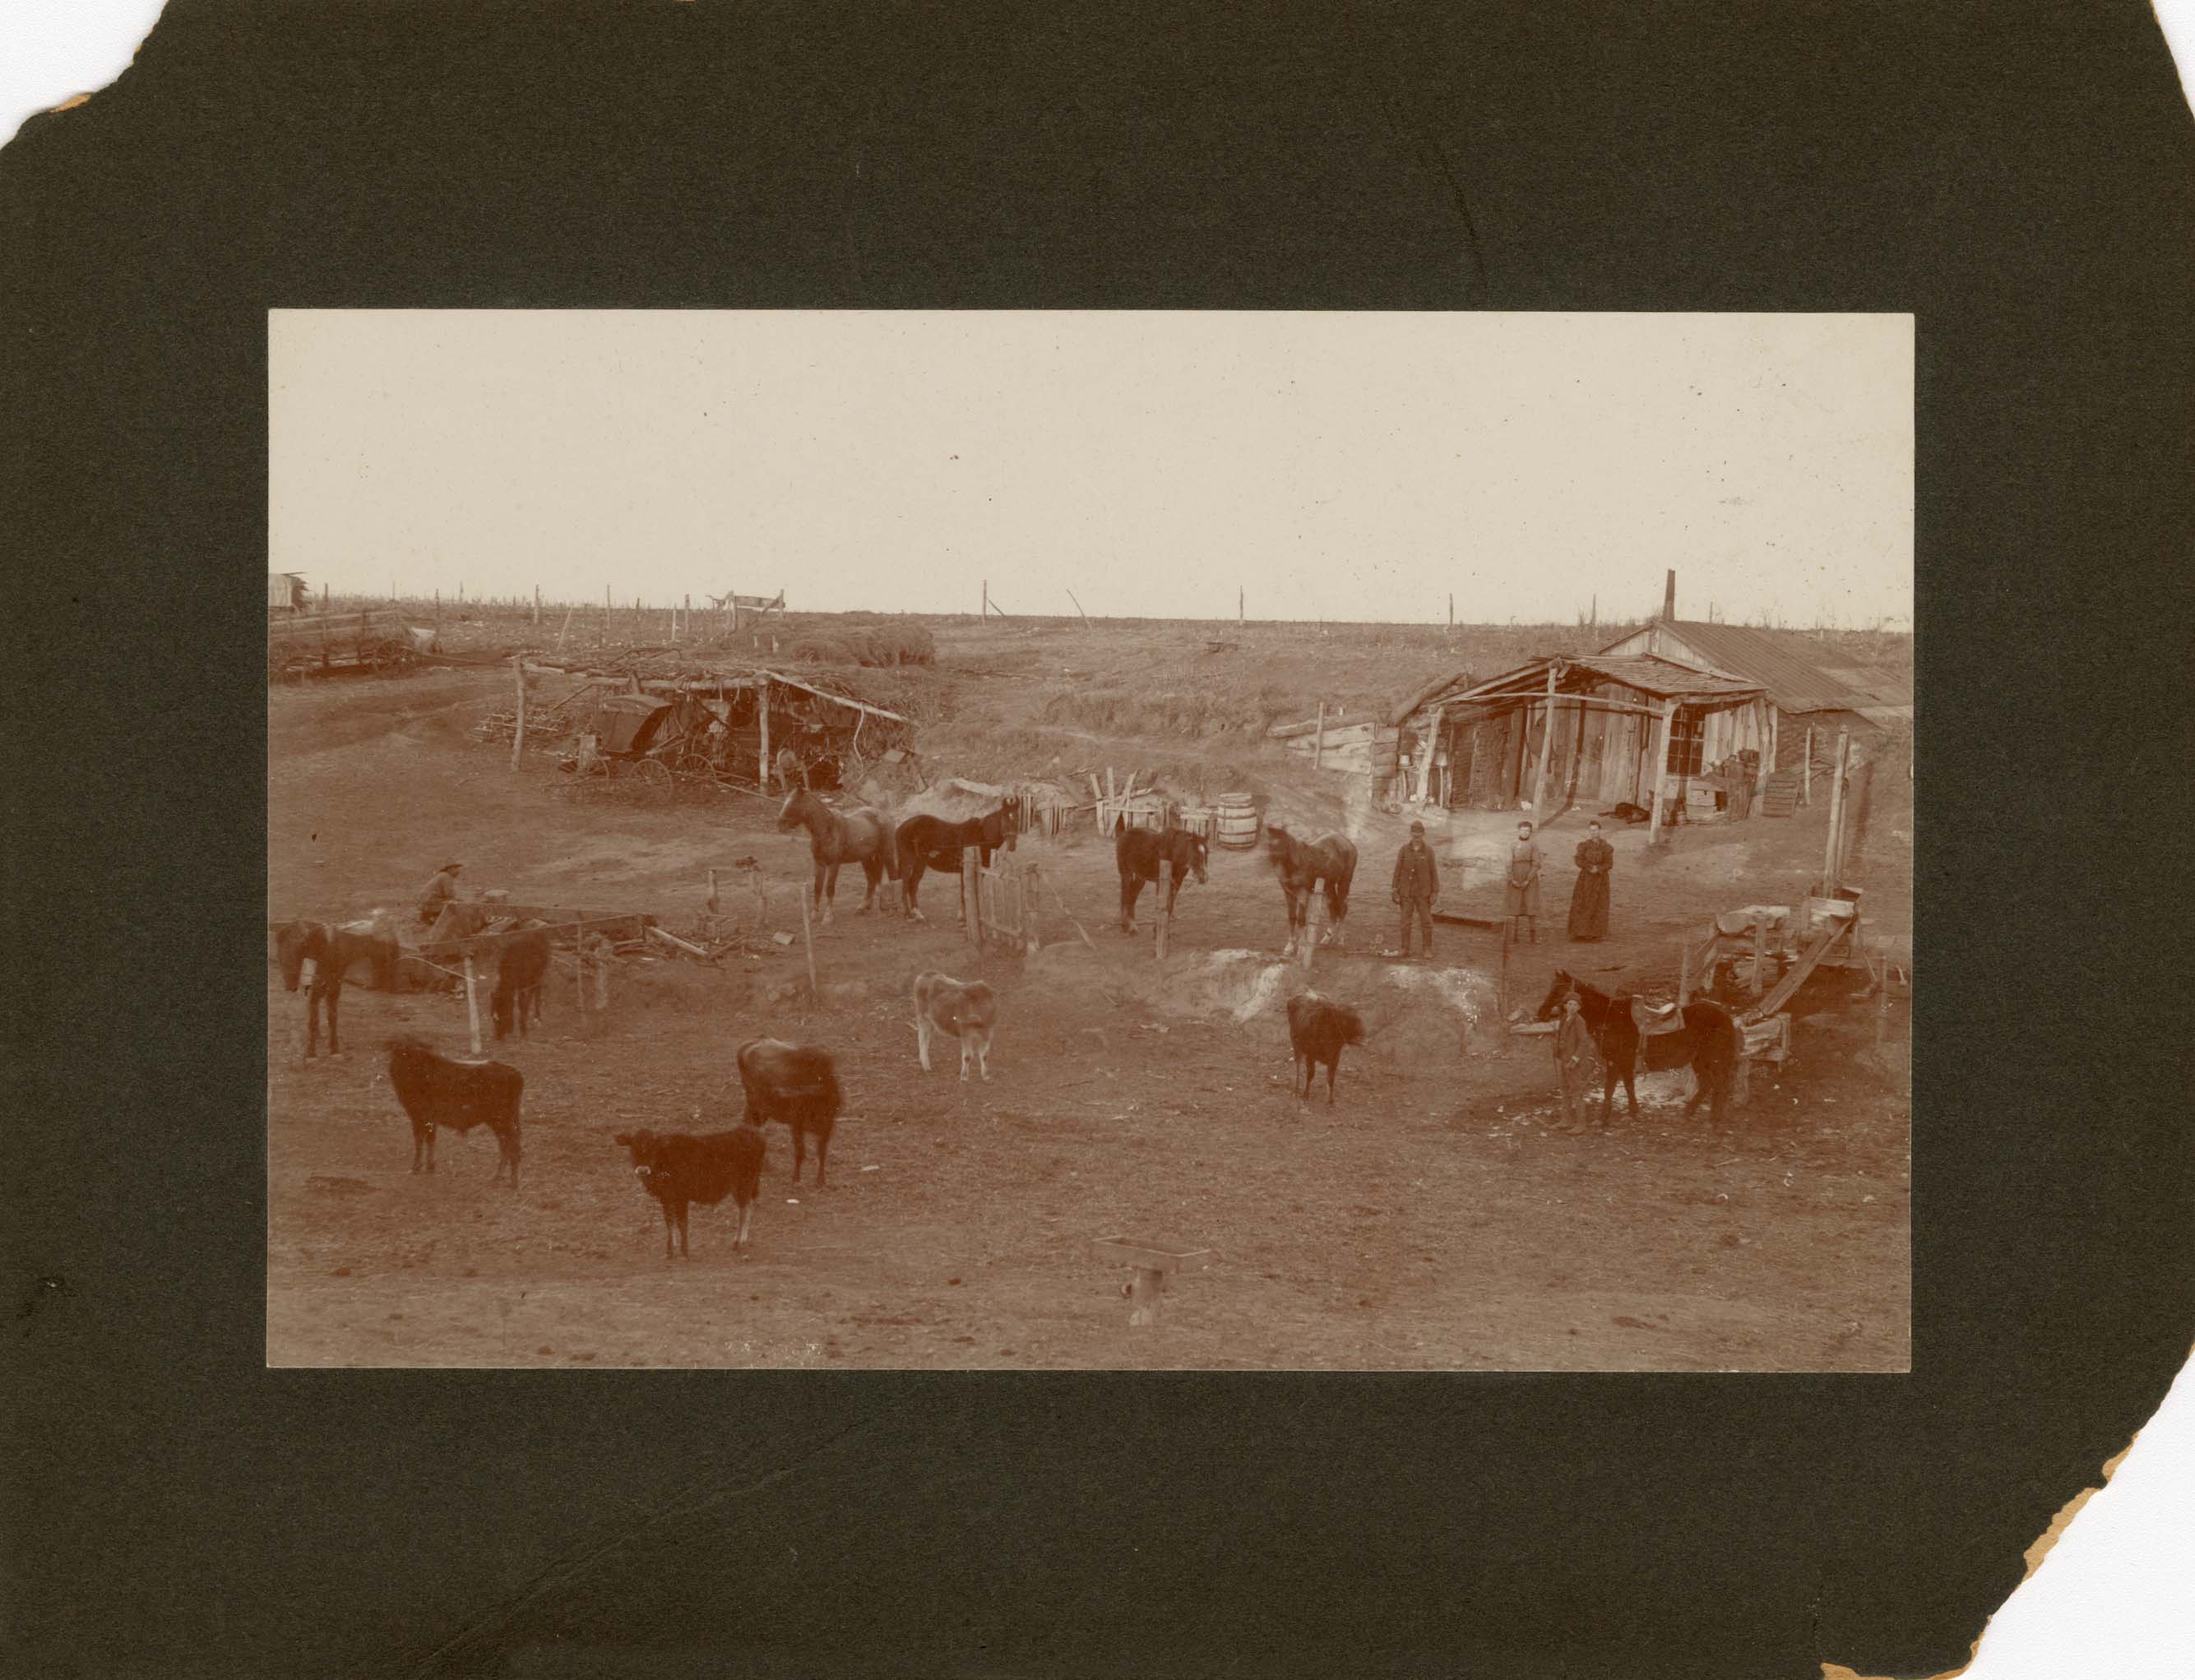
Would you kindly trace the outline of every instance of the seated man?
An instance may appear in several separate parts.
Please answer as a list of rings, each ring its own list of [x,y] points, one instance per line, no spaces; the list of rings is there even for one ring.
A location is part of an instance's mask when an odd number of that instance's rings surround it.
[[[460,864],[453,862],[443,866],[430,880],[423,889],[418,906],[418,918],[422,925],[431,926],[437,921],[444,906],[456,897],[457,877],[461,867]]]

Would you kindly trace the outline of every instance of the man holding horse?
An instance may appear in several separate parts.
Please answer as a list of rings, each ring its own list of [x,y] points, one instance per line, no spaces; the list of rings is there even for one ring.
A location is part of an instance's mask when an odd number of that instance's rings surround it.
[[[1580,998],[1574,989],[1562,999],[1563,1016],[1555,1036],[1553,1051],[1559,1077],[1561,1109],[1564,1128],[1582,1128],[1587,1078],[1587,1065],[1593,1053],[1593,1038],[1583,1018]]]
[[[1414,820],[1409,826],[1409,840],[1398,852],[1393,877],[1391,900],[1401,909],[1400,955],[1407,960],[1410,956],[1414,927],[1421,923],[1425,953],[1429,959],[1433,954],[1433,934],[1431,907],[1439,889],[1437,860],[1426,841],[1423,822]]]

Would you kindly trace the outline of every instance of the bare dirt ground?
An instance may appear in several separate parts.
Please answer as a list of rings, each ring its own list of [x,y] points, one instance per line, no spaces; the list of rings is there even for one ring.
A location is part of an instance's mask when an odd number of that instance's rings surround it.
[[[579,1013],[568,982],[550,990],[544,1029],[495,1051],[527,1075],[521,1189],[492,1188],[493,1140],[444,1138],[438,1174],[411,1175],[409,1129],[382,1074],[379,1039],[400,1026],[462,1047],[463,999],[346,989],[343,1056],[301,1063],[302,1004],[269,969],[269,1363],[325,1365],[1872,1371],[1906,1367],[1909,1325],[1909,1117],[1902,1014],[1866,1005],[1800,1020],[1795,1061],[1718,1134],[1661,1078],[1603,1134],[1557,1132],[1547,1041],[1501,1031],[1491,935],[1443,925],[1437,974],[1379,958],[1395,935],[1385,883],[1397,834],[1368,837],[1344,956],[1321,953],[1312,983],[1363,1005],[1374,1039],[1344,1062],[1337,1107],[1290,1094],[1280,891],[1254,854],[1215,852],[1209,884],[1186,888],[1163,969],[1144,935],[1119,935],[1111,848],[1087,828],[1023,844],[1066,907],[1046,901],[1039,957],[974,960],[954,920],[952,883],[929,885],[930,923],[857,916],[859,876],[841,877],[837,919],[817,935],[823,998],[808,1001],[799,948],[706,968],[683,959],[626,964],[607,1015]],[[660,811],[567,800],[546,761],[517,772],[470,733],[508,676],[455,671],[288,689],[270,696],[270,909],[341,916],[407,902],[437,864],[461,858],[468,888],[508,887],[516,900],[653,911],[675,929],[701,913],[707,867],[759,859],[769,927],[797,930],[807,843],[774,831],[775,805],[752,799]],[[1560,929],[1583,812],[1553,823],[1543,940],[1514,955],[1510,1001],[1536,1004],[1557,964],[1645,989],[1673,980],[1677,942],[1716,910],[1795,895],[1819,865],[1825,815],[1819,804],[1789,820],[1688,830],[1661,856],[1621,834],[1611,941],[1570,946]],[[774,1130],[751,1256],[734,1254],[731,1208],[695,1211],[691,1260],[665,1262],[660,1217],[609,1137],[624,1128],[715,1130],[736,1120],[735,1045],[764,1033],[829,1045],[849,1090],[825,1189],[792,1186],[790,1140]],[[929,1076],[917,1066],[906,987],[926,967],[992,981],[1004,998],[990,1083],[961,1084],[949,1048]],[[1106,1234],[1217,1251],[1211,1269],[1178,1283],[1156,1328],[1131,1331],[1119,1273],[1090,1260],[1090,1240]],[[958,731],[1038,708],[1011,653],[968,635],[940,648]],[[1864,849],[1869,911],[1910,921],[1910,818],[1877,809]],[[1237,742],[1196,738],[1167,745],[1276,784],[1301,770]],[[1434,837],[1450,854],[1483,852],[1513,819],[1488,815]],[[1482,872],[1451,866],[1446,907],[1490,908]],[[1095,733],[1062,719],[1055,751]],[[725,877],[725,914],[748,902]]]

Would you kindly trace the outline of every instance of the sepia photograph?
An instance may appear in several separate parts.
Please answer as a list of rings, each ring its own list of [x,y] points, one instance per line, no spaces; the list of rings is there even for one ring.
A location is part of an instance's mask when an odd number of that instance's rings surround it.
[[[274,1366],[1893,1372],[1910,1369],[1914,766],[1914,330],[1904,314],[274,310],[268,314],[268,1365]]]
[[[28,0],[57,26],[0,26],[0,285],[17,716],[9,767],[12,1593],[0,1675],[337,1676],[1498,1674],[1588,1680],[2175,1673],[2174,1489],[2195,1310],[2177,871],[2195,385],[2195,141],[2170,5],[1944,9],[749,7],[695,0],[287,9],[243,0]],[[104,60],[22,81],[49,46],[136,3]]]

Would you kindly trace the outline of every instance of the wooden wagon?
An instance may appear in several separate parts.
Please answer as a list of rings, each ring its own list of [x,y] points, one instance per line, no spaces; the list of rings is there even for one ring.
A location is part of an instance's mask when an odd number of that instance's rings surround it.
[[[269,682],[299,682],[307,677],[348,670],[392,676],[411,669],[418,656],[412,633],[394,609],[386,607],[348,613],[270,617],[267,633]]]

